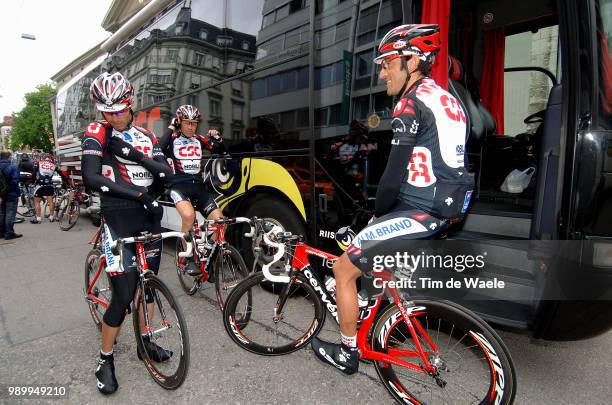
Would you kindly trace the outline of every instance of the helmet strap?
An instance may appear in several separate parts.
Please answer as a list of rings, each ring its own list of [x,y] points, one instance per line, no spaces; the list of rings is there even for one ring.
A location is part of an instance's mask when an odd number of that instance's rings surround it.
[[[411,78],[411,76],[418,68],[410,72],[408,66],[406,59],[403,56],[401,59],[402,65],[402,69],[406,71],[407,72],[407,76],[403,86],[398,94],[398,99],[401,99],[403,96],[408,87],[408,83],[410,82]]]

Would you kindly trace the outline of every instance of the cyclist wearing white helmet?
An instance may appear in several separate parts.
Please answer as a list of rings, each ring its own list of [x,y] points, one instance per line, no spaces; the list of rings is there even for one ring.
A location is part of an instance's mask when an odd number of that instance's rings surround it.
[[[82,169],[83,181],[89,189],[99,192],[101,196],[101,208],[105,223],[104,231],[106,263],[112,286],[112,298],[103,318],[101,350],[96,371],[97,389],[104,394],[112,394],[119,387],[114,372],[113,346],[133,297],[138,280],[138,276],[133,245],[125,245],[121,256],[114,256],[108,247],[114,239],[140,235],[144,231],[161,232],[161,221],[163,210],[150,193],[154,182],[170,178],[172,174],[154,134],[145,129],[132,125],[133,86],[119,73],[102,73],[92,83],[90,89],[92,99],[106,120],[89,123],[82,141]],[[148,244],[145,249],[152,254],[146,256],[149,269],[158,272],[162,245],[159,241]],[[155,361],[167,361],[173,353],[160,347],[150,340],[145,339],[145,349]],[[152,297],[147,297],[147,302],[152,302]]]
[[[336,294],[342,344],[331,344],[315,338],[311,345],[318,358],[347,374],[354,374],[358,369],[357,330],[358,310],[356,280],[364,273],[369,274],[372,270],[363,259],[362,241],[380,241],[430,238],[445,228],[450,220],[461,218],[467,209],[473,187],[473,177],[466,171],[464,159],[466,132],[466,117],[458,101],[428,77],[436,54],[440,47],[438,26],[433,24],[401,25],[388,32],[379,43],[379,55],[373,61],[382,66],[378,78],[387,85],[387,95],[400,97],[394,108],[391,124],[393,136],[389,158],[377,190],[375,205],[375,215],[367,226],[353,240],[347,250],[332,267],[336,282]],[[369,248],[375,251],[375,242]]]
[[[174,175],[171,182],[171,191],[170,195],[182,220],[181,231],[186,232],[192,229],[196,215],[193,204],[197,205],[203,216],[209,219],[217,219],[222,217],[222,213],[213,197],[208,194],[202,175],[202,153],[204,149],[217,153],[224,153],[225,149],[218,131],[214,130],[209,130],[206,136],[196,134],[198,125],[202,120],[202,116],[196,107],[189,105],[183,105],[178,108],[167,133],[160,140],[160,148],[171,161],[174,171]],[[196,276],[202,273],[192,258],[186,258],[185,265],[189,275]],[[215,282],[210,277],[208,281]]]

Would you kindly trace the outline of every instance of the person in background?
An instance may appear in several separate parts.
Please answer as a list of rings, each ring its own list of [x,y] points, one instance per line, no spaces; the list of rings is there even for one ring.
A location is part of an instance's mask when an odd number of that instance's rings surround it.
[[[6,188],[4,192],[0,197],[0,238],[7,240],[15,239],[23,236],[14,232],[15,217],[17,212],[18,199],[20,195],[19,182],[20,171],[16,165],[11,162],[11,152],[0,152],[0,169],[6,182]]]

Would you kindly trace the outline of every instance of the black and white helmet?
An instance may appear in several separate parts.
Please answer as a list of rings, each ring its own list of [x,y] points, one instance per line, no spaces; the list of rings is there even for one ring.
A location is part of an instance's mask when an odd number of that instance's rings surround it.
[[[179,123],[184,120],[188,120],[200,122],[202,121],[202,116],[197,108],[191,105],[181,105],[176,112],[176,117]]]
[[[116,112],[132,107],[134,91],[130,82],[120,73],[110,73],[104,72],[93,81],[90,87],[91,99],[96,103],[96,107],[99,111],[106,112]]]

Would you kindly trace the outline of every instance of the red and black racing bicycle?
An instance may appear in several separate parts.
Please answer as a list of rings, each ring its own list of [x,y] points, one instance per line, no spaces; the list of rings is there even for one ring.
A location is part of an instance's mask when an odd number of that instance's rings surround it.
[[[366,300],[367,304],[360,307],[360,325],[358,333],[358,345],[362,359],[372,362],[384,386],[397,402],[407,404],[512,404],[516,390],[516,376],[510,353],[502,340],[491,327],[474,313],[452,302],[435,299],[407,297],[394,288],[386,288],[387,301],[382,294]],[[263,235],[264,249],[275,253],[261,271],[251,275],[237,286],[227,298],[224,313],[224,323],[227,332],[234,342],[250,352],[270,356],[287,354],[306,346],[323,328],[327,310],[338,323],[337,307],[334,296],[329,293],[309,263],[309,255],[333,262],[338,257],[306,245],[301,236],[283,232],[277,225],[268,230],[261,220],[253,219],[250,236],[258,233]],[[406,272],[402,271],[375,273],[385,281],[393,281]],[[265,279],[273,282],[275,288],[261,288]],[[282,264],[280,271],[270,271],[271,265]]]

